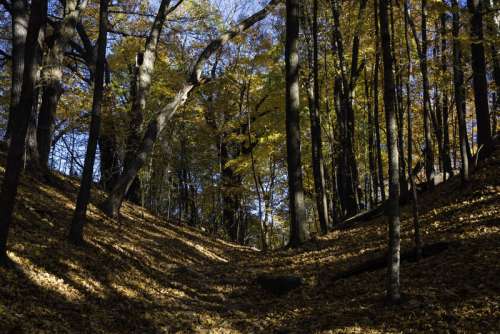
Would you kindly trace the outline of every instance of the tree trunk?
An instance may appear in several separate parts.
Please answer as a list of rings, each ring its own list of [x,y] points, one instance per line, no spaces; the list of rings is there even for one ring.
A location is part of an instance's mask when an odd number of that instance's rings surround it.
[[[38,117],[37,142],[39,161],[39,166],[43,172],[47,172],[49,168],[48,163],[54,129],[55,114],[59,100],[63,92],[62,82],[63,76],[63,67],[64,53],[66,46],[76,33],[76,26],[79,21],[81,13],[86,7],[87,1],[69,0],[65,2],[65,10],[64,17],[59,28],[55,32],[48,50],[46,54],[41,78],[43,85],[42,103]]]
[[[422,75],[423,87],[423,107],[424,129],[425,146],[424,151],[425,171],[428,185],[432,188],[434,185],[434,158],[431,134],[430,116],[431,112],[430,101],[428,72],[427,65],[427,0],[422,0],[421,12],[422,16],[421,21],[421,31],[422,37],[420,57],[420,63]]]
[[[396,56],[396,47],[394,13],[393,7],[389,5],[390,19],[390,26],[391,42],[394,65],[395,79],[395,96],[394,107],[396,116],[398,144],[399,168],[399,175],[400,195],[406,196],[408,191],[408,185],[406,181],[404,150],[404,113],[402,91],[402,72],[400,68],[399,60]]]
[[[375,45],[376,52],[374,68],[373,88],[374,106],[374,118],[375,136],[376,154],[377,160],[378,178],[380,190],[381,197],[382,201],[386,201],[386,199],[383,170],[383,164],[381,150],[381,138],[380,134],[379,113],[379,85],[379,76],[380,54],[380,44],[379,40],[380,36],[379,31],[378,15],[375,15],[375,39],[376,47]],[[377,0],[374,0],[374,12],[377,13],[378,11],[378,7]]]
[[[209,58],[228,42],[258,22],[264,19],[281,0],[271,0],[265,7],[251,16],[243,20],[237,24],[231,29],[216,39],[212,40],[202,52],[192,67],[191,72],[188,77],[171,102],[166,105],[159,110],[147,126],[141,142],[134,155],[134,158],[124,170],[113,189],[106,200],[103,204],[103,209],[106,214],[110,216],[117,216],[125,195],[128,191],[133,181],[151,153],[154,143],[170,118],[174,115],[179,107],[185,104],[192,90],[208,81],[209,80],[201,78],[203,68]]]
[[[288,176],[289,192],[290,230],[289,247],[297,247],[306,240],[307,236],[305,228],[305,210],[302,177],[302,171],[300,145],[299,84],[299,57],[298,52],[299,30],[299,0],[286,0],[286,40],[285,51],[286,73],[286,125]]]
[[[393,61],[391,53],[391,47],[388,18],[388,0],[380,0],[379,11],[381,35],[381,44],[383,53],[384,75],[384,102],[386,119],[387,135],[387,142],[389,158],[389,197],[386,208],[386,215],[388,216],[389,234],[388,278],[387,283],[387,297],[392,302],[396,302],[400,300],[400,284],[399,280],[400,262],[400,240],[399,177],[399,161],[397,145],[397,125],[394,107],[395,100],[394,95],[394,84]]]
[[[126,151],[124,161],[124,169],[128,168],[130,163],[134,160],[136,151],[139,147],[141,140],[141,135],[143,124],[143,118],[146,105],[147,95],[151,85],[151,77],[153,73],[156,58],[157,48],[166,17],[169,11],[170,0],[162,0],[148,37],[145,43],[144,50],[136,55],[136,63],[132,73],[131,92],[131,107],[129,115],[129,120],[128,135],[126,143]],[[140,203],[140,183],[138,179],[133,181],[126,198],[135,203]]]
[[[34,100],[34,93],[38,69],[40,64],[37,61],[37,48],[41,48],[41,44],[43,39],[43,28],[47,19],[47,0],[32,0],[31,5],[31,13],[28,24],[26,42],[31,47],[25,48],[24,59],[24,70],[22,87],[19,102],[12,114],[12,128],[11,139],[8,151],[6,167],[1,189],[0,214],[0,263],[4,264],[8,263],[6,251],[6,247],[9,229],[12,217],[18,185],[22,168],[26,137],[29,119]]]
[[[461,177],[463,183],[468,182],[469,178],[469,157],[468,140],[466,124],[466,108],[464,78],[464,74],[462,62],[462,53],[459,39],[460,19],[458,0],[452,0],[452,4],[453,20],[452,24],[453,44],[453,78],[455,102],[458,120],[459,142],[461,161]]]
[[[24,68],[24,58],[27,29],[26,22],[28,22],[28,12],[24,0],[13,0],[11,3],[12,38],[11,55],[12,62],[11,65],[11,81],[10,104],[9,114],[6,133],[5,134],[4,139],[9,140],[12,133],[12,115],[20,100]]]
[[[316,202],[321,232],[322,235],[326,234],[328,230],[329,220],[327,199],[325,189],[325,177],[323,161],[321,125],[320,114],[320,99],[318,45],[318,0],[313,0],[313,14],[312,27],[313,51],[311,56],[310,46],[308,44],[309,66],[310,75],[309,84],[309,89],[313,94],[309,94],[310,106],[311,137],[312,155],[312,162]]]
[[[492,63],[493,71],[493,76],[496,88],[493,104],[493,109],[491,113],[492,122],[492,133],[494,136],[497,132],[497,122],[498,114],[500,111],[500,57],[498,47],[498,45],[494,42],[499,40],[500,36],[500,22],[494,19],[495,18],[488,20],[486,24],[487,30],[490,34],[489,38],[493,41],[490,47]],[[485,5],[488,10],[492,9],[495,5],[494,1],[486,0]]]
[[[451,175],[453,172],[451,163],[450,150],[449,127],[449,105],[447,84],[445,81],[446,87],[443,91],[442,119],[443,131],[443,166],[445,178],[447,173]],[[441,67],[442,75],[445,76],[448,69],[448,65],[447,61],[446,52],[448,46],[447,39],[447,31],[446,27],[447,21],[447,14],[443,13],[440,18],[441,20]]]
[[[101,118],[101,109],[104,93],[104,75],[106,58],[107,36],[108,10],[108,0],[101,0],[99,12],[99,33],[97,43],[97,59],[94,77],[94,88],[90,127],[84,166],[81,183],[76,203],[76,206],[69,233],[69,240],[74,244],[78,245],[83,243],[83,233],[86,216],[87,207],[90,200],[94,165],[99,135]]]
[[[99,137],[100,164],[101,174],[101,184],[105,191],[111,191],[115,184],[120,174],[120,163],[117,150],[117,146],[115,137],[113,132],[108,133],[103,129],[102,133]]]
[[[488,101],[488,91],[486,75],[486,65],[483,34],[483,21],[482,17],[483,5],[483,0],[467,0],[469,10],[471,14],[470,24],[471,46],[471,59],[473,75],[473,86],[477,125],[477,142],[479,147],[483,146],[489,146],[492,140]]]
[[[339,176],[341,181],[339,191],[345,193],[341,198],[341,202],[345,216],[354,216],[359,210],[359,197],[361,197],[356,159],[354,151],[355,135],[355,121],[353,105],[353,92],[364,63],[360,65],[358,64],[361,29],[363,21],[367,0],[360,0],[358,13],[352,45],[351,60],[349,71],[344,60],[345,56],[344,52],[343,39],[340,28],[341,20],[341,2],[337,0],[331,0],[331,8],[334,21],[333,29],[334,49],[336,51],[339,64],[341,82],[340,107],[340,139],[342,152],[339,152],[340,172]]]
[[[412,201],[412,208],[414,232],[415,253],[418,261],[422,255],[422,246],[420,228],[418,205],[418,200],[414,174],[412,170],[413,166],[413,124],[411,106],[412,106],[411,99],[411,82],[412,64],[410,42],[408,27],[408,17],[405,15],[405,43],[408,63],[407,68],[407,79],[406,83],[407,103],[407,135],[408,165],[408,177],[410,184],[410,190]]]
[[[367,126],[368,136],[367,140],[368,146],[369,176],[370,187],[369,189],[370,209],[378,202],[378,198],[377,194],[379,187],[377,174],[375,164],[375,156],[374,133],[374,128],[373,119],[372,106],[370,102],[372,98],[370,95],[369,83],[366,68],[365,69],[365,76],[364,80],[365,84],[365,95],[367,103]]]

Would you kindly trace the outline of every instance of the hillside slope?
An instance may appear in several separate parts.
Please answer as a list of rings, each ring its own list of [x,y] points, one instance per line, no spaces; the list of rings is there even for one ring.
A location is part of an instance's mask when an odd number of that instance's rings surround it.
[[[382,255],[386,247],[386,226],[383,218],[336,231],[308,243],[301,249],[264,253],[211,238],[191,228],[173,225],[153,216],[139,207],[126,203],[120,220],[109,220],[91,205],[87,230],[88,246],[74,249],[65,239],[73,208],[77,182],[61,177],[50,187],[27,176],[23,179],[9,245],[9,255],[16,265],[15,270],[0,269],[0,333],[301,333],[433,332],[500,332],[500,267],[499,263],[500,229],[500,155],[498,149],[473,177],[469,185],[462,189],[457,177],[420,199],[424,244],[447,241],[447,250],[418,262],[402,263],[401,285],[406,298],[403,306],[384,306],[384,269],[361,273],[345,279],[338,279],[339,273]],[[299,274],[307,280],[305,286],[283,297],[276,297],[256,287],[255,278],[265,272]],[[412,227],[409,208],[403,208],[402,248],[407,251],[412,245]]]

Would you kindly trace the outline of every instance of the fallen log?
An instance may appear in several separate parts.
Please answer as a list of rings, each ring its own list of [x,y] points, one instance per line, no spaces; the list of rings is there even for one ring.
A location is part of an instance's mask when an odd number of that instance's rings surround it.
[[[383,255],[366,261],[348,270],[339,273],[333,276],[333,281],[347,278],[368,272],[373,272],[385,268],[387,265],[387,255]],[[439,254],[443,252],[449,248],[451,244],[450,242],[439,242],[422,247],[422,259],[430,257]],[[417,260],[415,249],[413,249],[401,253],[401,262],[416,262]]]

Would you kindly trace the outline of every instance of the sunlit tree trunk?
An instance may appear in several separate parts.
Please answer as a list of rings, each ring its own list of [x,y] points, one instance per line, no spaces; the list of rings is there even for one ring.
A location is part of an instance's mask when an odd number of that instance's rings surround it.
[[[388,216],[389,234],[388,278],[387,283],[387,297],[392,302],[396,302],[400,300],[400,282],[399,278],[400,266],[400,232],[399,185],[399,161],[397,145],[397,125],[394,107],[395,99],[394,94],[395,90],[393,67],[393,60],[391,52],[391,42],[389,30],[388,9],[388,0],[380,0],[379,10],[381,37],[381,41],[384,69],[384,102],[386,119],[387,135],[387,142],[389,158],[389,198],[386,205],[386,215]]]
[[[424,129],[424,136],[425,146],[424,150],[425,162],[425,169],[428,184],[431,188],[434,184],[434,158],[431,134],[431,126],[430,122],[431,106],[430,101],[427,57],[427,49],[428,51],[427,42],[427,0],[422,0],[421,5],[421,33],[422,37],[420,57],[420,63],[422,75],[423,89],[423,107]]]
[[[288,174],[288,179],[289,189],[288,193],[289,199],[290,231],[289,246],[294,247],[298,246],[306,240],[307,234],[305,228],[305,209],[302,178],[302,170],[300,146],[300,125],[299,106],[300,102],[299,93],[299,58],[298,51],[299,29],[299,0],[286,0],[286,43],[285,47],[286,77],[286,131]]]
[[[78,1],[76,0],[69,0],[65,2],[64,17],[59,27],[55,30],[54,35],[49,41],[49,48],[44,58],[44,64],[41,78],[43,86],[42,101],[38,117],[37,140],[38,157],[39,161],[38,165],[44,172],[48,171],[48,164],[50,151],[52,144],[54,130],[56,109],[63,91],[63,67],[64,53],[67,45],[75,34],[78,21],[82,12],[86,8],[87,0]]]

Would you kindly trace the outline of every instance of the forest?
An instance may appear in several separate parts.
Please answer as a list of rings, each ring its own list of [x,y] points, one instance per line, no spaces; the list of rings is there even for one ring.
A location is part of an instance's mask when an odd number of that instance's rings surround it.
[[[500,332],[499,258],[500,222],[500,1],[489,0],[0,0],[0,333],[277,333]]]

